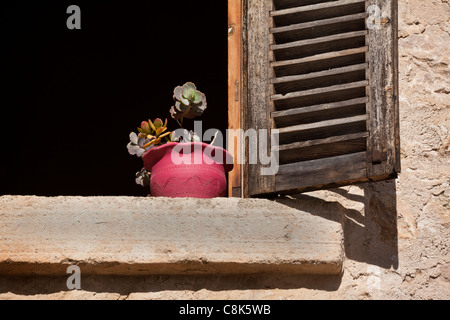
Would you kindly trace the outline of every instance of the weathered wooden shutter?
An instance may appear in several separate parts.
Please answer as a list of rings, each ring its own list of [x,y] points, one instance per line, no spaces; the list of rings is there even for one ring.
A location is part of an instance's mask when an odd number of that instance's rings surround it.
[[[252,196],[276,193],[292,193],[332,187],[372,180],[376,181],[393,178],[400,170],[398,109],[397,48],[397,4],[395,0],[244,0],[244,81],[247,99],[244,104],[247,129],[279,129],[279,147],[269,151],[279,152],[279,171],[272,175],[261,175],[261,169],[267,167],[259,163],[247,165],[248,194]]]

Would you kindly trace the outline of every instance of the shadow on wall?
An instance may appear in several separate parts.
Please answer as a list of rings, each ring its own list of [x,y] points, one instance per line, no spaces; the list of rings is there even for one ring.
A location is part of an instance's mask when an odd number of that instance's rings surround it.
[[[203,290],[208,290],[213,292],[237,290],[241,291],[250,290],[293,289],[305,288],[330,292],[337,291],[341,283],[341,276],[303,275],[258,275],[209,275],[187,276],[182,275],[176,276],[105,276],[85,275],[81,277],[81,289],[86,292],[119,294],[126,295],[133,293],[152,293],[174,291],[184,291],[197,292]],[[66,285],[67,276],[55,277],[46,277],[42,276],[36,277],[0,277],[0,294],[10,293],[24,296],[47,295],[69,291]]]
[[[332,197],[340,198],[340,201],[327,201],[317,197],[315,193],[297,195],[293,197],[279,199],[278,202],[303,211],[342,223],[344,232],[344,243],[346,258],[352,260],[367,263],[388,269],[392,268],[397,269],[399,264],[398,257],[397,218],[396,187],[396,181],[388,181],[386,182],[366,183],[359,186],[357,194],[350,192],[343,188],[333,189],[329,191]]]

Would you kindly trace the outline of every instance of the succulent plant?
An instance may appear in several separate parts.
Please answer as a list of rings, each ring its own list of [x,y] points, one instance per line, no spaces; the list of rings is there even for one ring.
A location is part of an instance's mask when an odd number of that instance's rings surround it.
[[[143,187],[146,187],[150,185],[150,180],[151,174],[152,173],[148,172],[144,167],[141,171],[136,173],[136,184],[137,184]]]
[[[140,134],[139,133],[139,137],[145,138],[151,140],[145,144],[143,148],[148,148],[152,146],[157,146],[161,144],[163,138],[166,138],[166,142],[170,141],[171,132],[167,132],[167,118],[164,124],[161,119],[157,118],[153,122],[150,120],[142,122],[141,126],[138,130]]]
[[[137,134],[133,132],[131,133],[130,134],[130,142],[127,146],[128,151],[131,155],[135,155],[139,157],[143,157],[142,156],[146,151],[143,147],[146,142],[147,139],[143,138],[139,138]]]
[[[130,154],[140,157],[147,151],[154,147],[161,145],[164,142],[171,142],[171,132],[167,132],[167,118],[164,124],[161,119],[157,118],[153,122],[150,120],[142,122],[140,127],[138,129],[139,135],[133,132],[130,135],[130,142],[127,147]]]
[[[153,121],[143,121],[137,129],[138,133],[131,132],[130,137],[130,142],[127,147],[130,154],[141,157],[149,150],[153,148],[169,142],[177,142],[181,143],[194,142],[200,142],[201,140],[195,132],[182,128],[173,132],[169,132],[167,127],[168,121],[164,122],[158,118]],[[203,114],[207,107],[206,96],[196,88],[195,84],[189,82],[184,85],[176,87],[173,96],[175,104],[170,111],[172,117],[183,127],[183,118],[192,119]],[[150,184],[151,173],[144,168],[140,172],[136,173],[136,184],[146,187]]]
[[[179,86],[174,89],[174,97],[175,105],[171,108],[170,112],[173,118],[178,121],[178,120],[183,121],[183,118],[192,119],[203,114],[207,107],[206,96],[201,92],[197,90],[195,84],[188,82],[183,86]]]

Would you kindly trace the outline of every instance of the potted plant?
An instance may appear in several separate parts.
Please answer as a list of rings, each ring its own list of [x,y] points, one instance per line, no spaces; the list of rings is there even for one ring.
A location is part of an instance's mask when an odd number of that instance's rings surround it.
[[[181,127],[175,131],[169,131],[167,118],[164,122],[159,118],[142,122],[137,132],[130,133],[130,142],[127,147],[130,154],[143,158],[144,168],[136,174],[136,183],[145,187],[150,186],[151,195],[157,197],[171,197],[212,198],[225,196],[227,191],[227,184],[226,173],[233,169],[233,158],[227,151],[220,146],[213,145],[214,141],[209,144],[201,142],[197,133],[183,128],[184,119],[193,119],[202,116],[207,107],[206,96],[196,88],[195,84],[189,82],[184,85],[175,87],[173,96],[175,104],[170,110],[171,117],[176,120]]]

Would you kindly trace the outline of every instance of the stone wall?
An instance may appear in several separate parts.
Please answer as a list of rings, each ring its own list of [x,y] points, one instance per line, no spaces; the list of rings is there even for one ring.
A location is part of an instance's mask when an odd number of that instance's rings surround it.
[[[0,299],[40,298],[51,299],[450,299],[450,187],[449,129],[450,125],[450,5],[448,0],[399,0],[400,108],[401,125],[402,173],[396,182],[373,183],[305,194],[292,199],[280,199],[276,201],[334,221],[343,221],[345,255],[344,272],[339,276],[304,276],[284,275],[260,276],[256,275],[198,276],[157,276],[137,277],[83,276],[83,291],[67,291],[65,284],[66,277],[12,278],[0,278]]]

